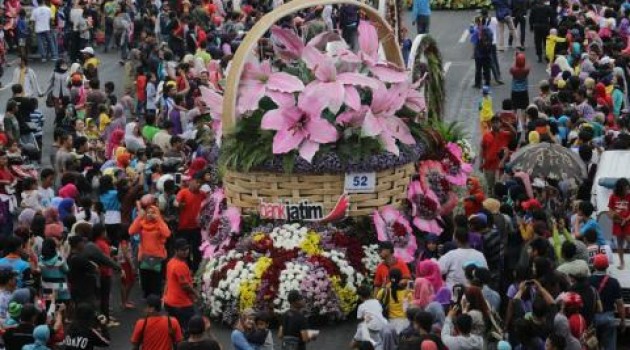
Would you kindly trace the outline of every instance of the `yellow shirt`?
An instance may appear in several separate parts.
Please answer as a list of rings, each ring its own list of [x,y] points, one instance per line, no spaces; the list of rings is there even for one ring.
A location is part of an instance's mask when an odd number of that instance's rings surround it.
[[[387,304],[388,312],[388,318],[391,319],[402,318],[406,318],[406,309],[407,305],[411,302],[411,291],[404,289],[406,290],[398,290],[396,294],[398,301],[394,300],[394,299],[390,294],[389,301]],[[382,305],[386,303],[386,300],[384,300],[384,293],[385,289],[381,289],[377,294],[377,300],[381,301]]]
[[[97,68],[100,66],[100,61],[95,57],[91,57],[84,62],[84,69],[87,69],[89,65],[93,65],[96,69]]]
[[[107,114],[105,113],[101,113],[99,116],[99,124],[98,128],[100,132],[104,132],[108,125],[110,124],[111,120]]]

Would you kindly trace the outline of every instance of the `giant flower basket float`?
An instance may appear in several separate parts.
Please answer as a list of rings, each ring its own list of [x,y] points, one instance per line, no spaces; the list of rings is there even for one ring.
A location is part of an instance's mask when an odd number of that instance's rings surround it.
[[[260,209],[264,207],[285,219],[317,219],[334,209],[348,188],[348,174],[367,173],[372,183],[367,190],[349,195],[348,216],[370,215],[376,209],[389,205],[398,206],[405,200],[408,183],[415,170],[413,165],[425,154],[426,142],[412,129],[420,127],[413,124],[424,103],[424,97],[409,81],[398,45],[390,27],[371,6],[351,0],[294,0],[278,8],[258,21],[242,42],[232,61],[223,98],[222,123],[224,134],[221,155],[223,182],[228,203],[247,213],[261,214]],[[275,25],[276,20],[299,10],[319,5],[340,3],[358,5],[368,17],[359,23],[359,49],[354,52],[335,33],[323,33],[306,43],[290,30]],[[258,40],[269,30],[275,52],[275,59],[262,61],[253,55]],[[309,203],[321,206],[316,213],[284,218],[273,205],[300,205],[312,209]],[[387,61],[378,58],[381,44]]]

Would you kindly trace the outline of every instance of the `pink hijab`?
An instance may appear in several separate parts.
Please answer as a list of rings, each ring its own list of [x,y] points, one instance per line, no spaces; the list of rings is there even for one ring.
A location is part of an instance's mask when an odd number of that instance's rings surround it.
[[[120,129],[115,129],[117,130],[114,130],[109,138],[109,142],[107,144],[106,152],[106,156],[109,160],[111,158],[115,150],[121,145],[124,138],[124,131]]]
[[[440,290],[444,284],[438,263],[432,260],[425,260],[418,263],[416,267],[416,276],[425,278],[432,284],[434,293]]]
[[[420,277],[416,279],[414,285],[414,296],[412,304],[421,308],[424,308],[430,303],[434,300],[435,294],[433,286],[431,281],[426,278]]]

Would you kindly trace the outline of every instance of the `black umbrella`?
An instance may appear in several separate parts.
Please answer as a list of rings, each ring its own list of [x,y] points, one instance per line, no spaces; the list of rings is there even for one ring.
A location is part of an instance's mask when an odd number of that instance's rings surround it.
[[[535,177],[541,177],[562,180],[572,178],[579,180],[585,179],[587,175],[586,166],[577,153],[558,144],[545,142],[537,144],[529,145],[520,149],[512,155],[509,165],[512,168],[518,168],[526,172]]]

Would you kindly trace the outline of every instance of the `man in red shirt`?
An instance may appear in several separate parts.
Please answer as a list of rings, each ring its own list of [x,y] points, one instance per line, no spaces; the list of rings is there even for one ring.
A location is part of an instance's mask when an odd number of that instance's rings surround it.
[[[163,300],[165,308],[169,315],[177,319],[180,325],[187,325],[190,319],[195,313],[193,305],[197,297],[193,285],[192,275],[187,263],[188,257],[190,253],[190,246],[187,240],[179,237],[175,242],[175,255],[168,263],[166,269],[166,282]]]
[[[512,125],[503,121],[496,115],[491,120],[491,130],[484,133],[481,142],[481,158],[480,169],[483,171],[489,193],[492,195],[494,191],[494,187],[496,180],[497,173],[501,165],[502,161],[506,160],[508,155],[507,148],[510,143],[517,133]]]
[[[175,205],[179,210],[179,220],[178,229],[175,238],[183,238],[187,240],[190,246],[195,247],[192,251],[192,258],[191,269],[195,272],[201,261],[201,253],[198,248],[201,244],[201,232],[198,220],[202,201],[206,198],[206,195],[200,191],[200,182],[203,177],[203,172],[197,172],[190,181],[187,188],[182,188],[176,196]]]
[[[389,277],[389,271],[394,268],[399,269],[402,273],[403,277],[400,283],[401,287],[406,285],[409,280],[410,280],[411,276],[409,269],[406,263],[394,256],[394,247],[392,243],[387,241],[379,243],[379,254],[383,261],[377,266],[375,275],[374,286],[375,295],[379,289],[387,284]]]
[[[159,350],[170,350],[176,348],[178,343],[183,340],[182,330],[180,324],[176,318],[168,316],[161,315],[162,302],[159,296],[153,295],[147,296],[146,316],[136,322],[131,339],[134,349]]]

